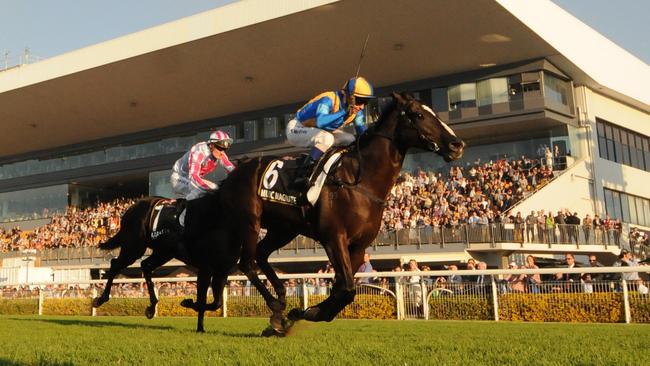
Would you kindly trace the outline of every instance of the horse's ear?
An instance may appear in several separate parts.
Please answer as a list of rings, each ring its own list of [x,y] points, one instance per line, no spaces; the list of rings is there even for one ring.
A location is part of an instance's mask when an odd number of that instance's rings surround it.
[[[407,101],[403,94],[394,92],[391,93],[393,94],[391,94],[393,98],[397,103],[401,105],[405,105],[407,102]]]

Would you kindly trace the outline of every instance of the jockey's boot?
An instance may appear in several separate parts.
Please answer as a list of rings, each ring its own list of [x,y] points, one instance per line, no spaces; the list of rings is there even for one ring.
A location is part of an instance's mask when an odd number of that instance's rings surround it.
[[[316,161],[310,156],[305,156],[305,157],[301,165],[296,172],[296,177],[292,185],[294,189],[301,191],[308,189],[311,181],[309,180],[311,171]]]
[[[185,226],[185,218],[187,203],[186,199],[182,198],[177,198],[175,203],[176,209],[176,215],[178,223],[182,232]]]

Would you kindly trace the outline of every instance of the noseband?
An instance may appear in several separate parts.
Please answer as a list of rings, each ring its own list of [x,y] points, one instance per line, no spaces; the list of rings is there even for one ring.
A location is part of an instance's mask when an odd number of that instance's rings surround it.
[[[440,149],[439,145],[432,139],[427,138],[418,124],[410,118],[406,111],[415,101],[411,101],[410,103],[405,106],[405,108],[400,111],[400,116],[406,121],[408,126],[414,129],[417,133],[419,138],[431,147],[434,152],[438,152]]]

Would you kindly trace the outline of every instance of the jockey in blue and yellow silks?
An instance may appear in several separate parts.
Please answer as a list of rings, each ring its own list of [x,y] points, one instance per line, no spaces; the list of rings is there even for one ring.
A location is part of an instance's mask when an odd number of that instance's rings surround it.
[[[303,186],[308,183],[305,176],[312,165],[332,146],[348,145],[355,141],[355,136],[342,130],[344,126],[353,123],[358,136],[366,130],[364,108],[370,99],[374,97],[374,90],[371,84],[363,77],[355,77],[348,80],[340,91],[331,91],[322,93],[312,99],[297,112],[296,117],[287,124],[286,131],[287,139],[292,145],[302,147],[311,147],[309,155],[304,161],[302,166],[303,170],[296,182],[296,186]]]

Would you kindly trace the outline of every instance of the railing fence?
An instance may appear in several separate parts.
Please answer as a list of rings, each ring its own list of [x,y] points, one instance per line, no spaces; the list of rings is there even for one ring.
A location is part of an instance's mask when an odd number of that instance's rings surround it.
[[[650,283],[638,278],[638,272],[650,272],[650,267],[591,267],[587,268],[520,269],[516,270],[481,270],[359,273],[356,278],[369,278],[372,283],[358,283],[356,300],[340,313],[339,318],[438,319],[481,320],[586,321],[601,322],[650,322]],[[49,299],[72,298],[91,299],[103,289],[104,281],[94,280],[74,283],[33,283],[28,286],[19,284],[6,286],[2,289],[0,300],[19,299],[38,300],[38,315],[43,314],[43,303]],[[250,285],[244,276],[230,276],[223,293],[224,301],[221,316],[268,316],[269,312],[257,289]],[[288,308],[299,307],[305,309],[322,301],[329,295],[332,288],[333,274],[279,275],[286,283]],[[196,278],[158,278],[154,280],[158,297],[183,297],[196,295]],[[117,279],[110,294],[114,298],[147,298],[148,294],[143,279]],[[560,280],[534,282],[535,275],[554,275],[562,272]],[[564,313],[550,314],[559,309]]]

